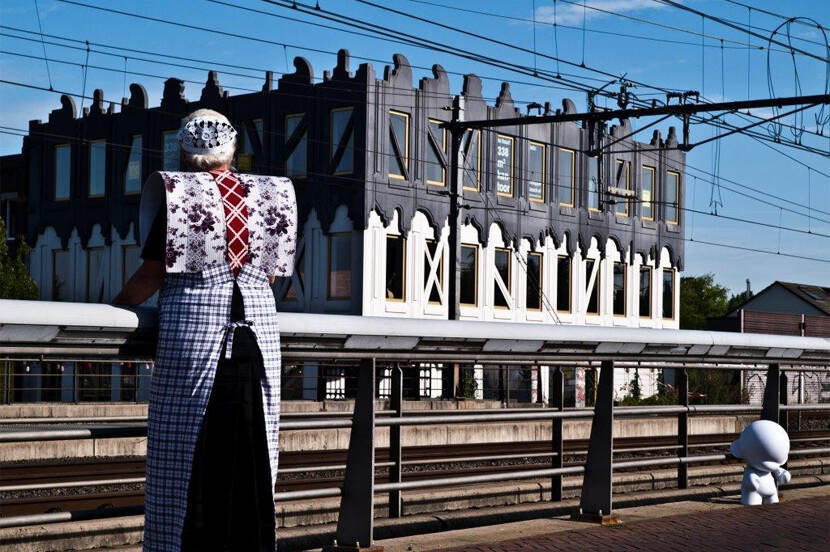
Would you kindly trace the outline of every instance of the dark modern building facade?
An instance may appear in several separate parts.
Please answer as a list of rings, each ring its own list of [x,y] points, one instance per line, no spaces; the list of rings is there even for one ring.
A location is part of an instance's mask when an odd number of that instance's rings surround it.
[[[225,113],[239,131],[237,168],[242,171],[286,175],[294,181],[299,205],[300,235],[295,275],[275,283],[278,309],[363,315],[447,318],[448,291],[449,133],[441,124],[449,120],[456,101],[465,120],[513,118],[521,115],[504,83],[493,105],[483,97],[481,79],[467,74],[460,94],[452,94],[446,72],[438,65],[415,85],[409,61],[397,54],[380,77],[368,63],[351,70],[348,52],[340,50],[336,67],[317,80],[308,60],[295,58],[295,71],[275,81],[269,72],[260,92],[229,96],[212,71],[198,97],[187,97],[183,80],[168,78],[159,107],[150,107],[144,87],[132,83],[129,98],[107,103],[101,90],[95,90],[92,103],[79,114],[73,99],[65,95],[46,121],[31,121],[21,156],[27,201],[23,234],[34,247],[29,264],[43,300],[109,301],[139,264],[138,205],[142,184],[151,171],[178,169],[177,131],[181,117],[203,106]],[[665,135],[656,130],[649,142],[632,141],[629,121],[607,128],[601,164],[588,154],[588,129],[573,123],[522,125],[466,132],[462,147],[461,318],[468,319],[664,328],[678,328],[679,271],[683,269],[685,160],[672,127]],[[609,201],[607,186],[630,190],[633,196]],[[575,103],[565,98],[561,111],[576,112]]]

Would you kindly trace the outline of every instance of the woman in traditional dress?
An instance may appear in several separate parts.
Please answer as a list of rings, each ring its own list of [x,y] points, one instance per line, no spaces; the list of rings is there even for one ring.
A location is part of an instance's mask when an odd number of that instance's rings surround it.
[[[279,333],[274,295],[270,286],[276,277],[292,274],[296,240],[297,210],[293,186],[287,178],[237,174],[231,167],[236,145],[236,132],[226,117],[214,111],[201,109],[184,118],[179,132],[180,160],[184,172],[157,172],[150,176],[142,191],[139,223],[144,261],[114,302],[137,306],[158,290],[159,333],[158,348],[149,398],[144,552],[211,551],[274,551],[276,547],[273,497],[277,473],[280,371]]]

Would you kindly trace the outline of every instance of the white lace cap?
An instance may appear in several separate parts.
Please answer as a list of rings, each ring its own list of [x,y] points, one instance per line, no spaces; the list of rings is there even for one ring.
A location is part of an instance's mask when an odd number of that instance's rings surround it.
[[[234,146],[237,132],[230,124],[210,116],[197,116],[186,123],[179,131],[178,140],[182,150],[188,153],[202,155],[223,153]]]

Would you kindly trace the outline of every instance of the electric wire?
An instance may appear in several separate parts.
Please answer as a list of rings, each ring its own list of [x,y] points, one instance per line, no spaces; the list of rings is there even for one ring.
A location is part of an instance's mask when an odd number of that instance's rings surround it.
[[[0,80],[1,83],[72,96],[80,97],[82,96],[76,93],[55,90],[49,90],[43,87],[14,81]],[[769,196],[777,200],[782,201],[805,208],[808,207],[787,199],[764,192],[760,192],[755,188],[727,179],[723,179],[736,185],[749,190]],[[729,190],[735,193],[764,204],[778,206],[754,196],[727,187],[721,184],[722,188]],[[641,153],[644,157],[651,158],[654,163],[660,163],[661,161],[659,157],[651,155],[649,151],[641,148],[633,151]],[[716,176],[706,171],[685,164],[683,168],[695,170],[700,173],[710,176]],[[178,117],[179,113],[167,112],[158,108],[152,108],[160,113]],[[567,149],[573,149],[571,145],[566,145],[551,143],[551,147],[563,147]],[[603,155],[609,155],[621,153],[620,149],[612,151],[603,151]],[[786,208],[787,211],[800,216],[808,216],[801,212]],[[491,133],[499,133],[491,129],[481,129],[486,132]],[[830,215],[830,213],[813,208],[812,210]],[[393,155],[383,152],[372,152],[384,155]],[[653,151],[664,151],[665,148],[657,148]],[[276,135],[277,133],[273,131],[266,131],[270,134]],[[489,175],[493,175],[493,172],[483,171]],[[822,219],[816,219],[825,222],[830,222]],[[308,140],[318,142],[320,141],[313,139]],[[87,96],[86,99],[94,99]],[[706,181],[712,183],[715,181]]]

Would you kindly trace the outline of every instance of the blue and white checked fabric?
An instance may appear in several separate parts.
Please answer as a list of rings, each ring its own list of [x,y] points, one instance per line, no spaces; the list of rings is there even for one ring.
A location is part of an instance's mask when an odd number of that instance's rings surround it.
[[[194,450],[213,384],[222,345],[235,327],[229,323],[234,279],[229,264],[223,264],[195,272],[168,273],[159,296],[159,338],[157,358],[151,383],[148,417],[147,470],[145,508],[144,552],[179,552],[181,547],[181,537],[187,505],[187,495]],[[275,300],[266,275],[259,267],[245,263],[236,278],[243,298],[245,316],[257,340],[264,361],[265,377],[262,383],[263,405],[271,469],[272,495],[275,488],[278,463],[278,440],[280,397],[280,342]]]

